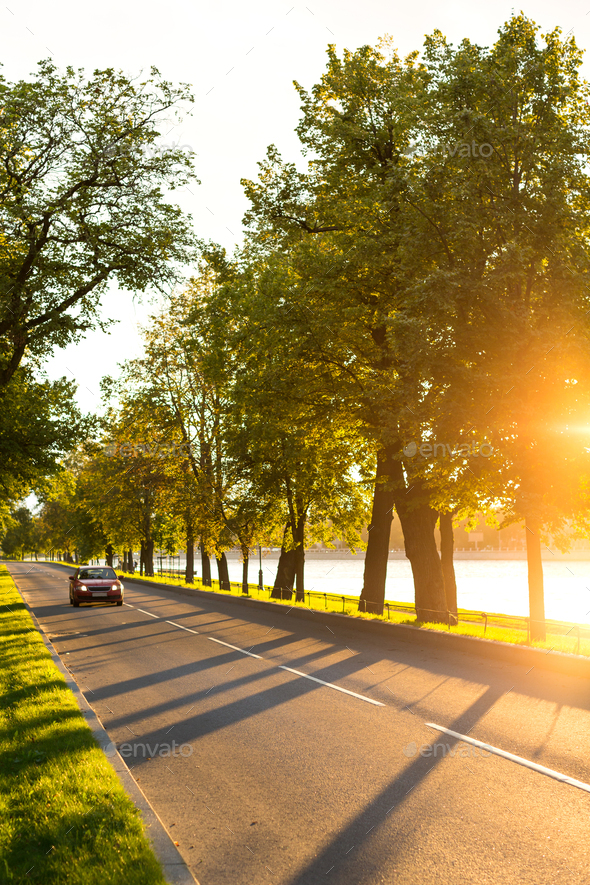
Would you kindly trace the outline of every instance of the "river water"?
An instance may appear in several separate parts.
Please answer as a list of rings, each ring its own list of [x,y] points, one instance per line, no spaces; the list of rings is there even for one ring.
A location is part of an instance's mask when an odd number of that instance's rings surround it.
[[[523,560],[455,560],[455,568],[457,581],[458,603],[459,608],[528,616],[527,562]],[[544,561],[546,616],[551,619],[590,623],[590,561]],[[306,590],[353,596],[360,595],[363,580],[364,558],[326,559],[308,559],[305,564],[305,584]],[[386,598],[391,601],[413,603],[414,593],[410,563],[406,560],[389,560],[387,572]],[[263,558],[264,584],[272,584],[276,573],[277,557],[270,555]],[[229,559],[230,581],[240,581],[242,566],[238,559]],[[258,574],[258,558],[250,559],[249,581],[256,582]],[[197,556],[196,565],[200,575],[200,562]],[[212,567],[213,576],[217,577],[214,561]]]

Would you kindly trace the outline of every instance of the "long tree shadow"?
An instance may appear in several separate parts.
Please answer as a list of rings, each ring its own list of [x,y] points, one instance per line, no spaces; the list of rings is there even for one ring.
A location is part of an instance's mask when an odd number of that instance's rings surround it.
[[[331,689],[301,677],[294,678],[274,666],[251,675],[243,680],[239,678],[234,682],[223,682],[219,684],[220,693],[225,693],[235,687],[282,674],[280,683],[271,687],[204,712],[197,712],[190,717],[175,725],[175,734],[180,736],[184,742],[191,742],[280,706],[316,691],[332,693]],[[327,683],[341,680],[356,673],[365,667],[364,662],[359,661],[359,655],[351,658],[335,662],[316,671],[312,675],[320,674]],[[142,740],[156,740],[163,728],[159,728],[143,735]],[[172,701],[169,708],[173,706],[185,706],[187,702],[185,695],[182,701]],[[497,691],[497,698],[504,692],[503,688],[487,691]],[[290,662],[296,665],[304,663],[303,659]],[[359,704],[358,700],[350,699],[351,704]],[[136,715],[144,717],[146,711],[142,711]]]
[[[134,641],[133,637],[124,636],[111,642],[97,642],[93,645],[86,644],[78,648],[74,648],[74,644],[84,637],[97,640],[104,635],[110,635],[115,631],[119,634],[135,629],[142,625],[135,624],[117,625],[97,628],[85,627],[79,631],[74,631],[70,634],[59,635],[56,627],[55,635],[62,647],[70,646],[73,652],[87,652],[97,649],[107,648],[112,645],[117,645],[125,642]],[[287,647],[294,643],[302,643],[302,637],[292,634],[257,643],[251,647],[258,654]],[[180,636],[185,639],[190,639],[190,634],[178,634],[174,627],[162,621],[156,621],[155,619],[144,623],[151,628],[149,637],[161,637],[165,635]],[[163,626],[162,631],[154,632],[154,627]],[[50,628],[46,634],[51,638],[52,634]],[[179,618],[175,615],[174,620],[180,622]],[[333,644],[329,646],[341,649]],[[204,635],[202,639],[208,639]]]
[[[235,652],[229,651],[212,657],[206,658],[156,672],[147,673],[133,678],[104,685],[93,689],[92,694],[92,700],[110,700],[115,697],[132,693],[132,692],[162,684],[167,684],[174,680],[189,676],[235,662]]]
[[[403,804],[416,787],[426,779],[429,773],[443,761],[444,754],[427,757],[419,755],[342,829],[331,841],[307,866],[290,879],[289,885],[313,885],[330,882],[340,885],[362,885],[367,882],[386,881],[386,872],[394,867],[393,860],[406,847],[405,843],[397,843],[386,836],[383,830],[392,814]],[[503,694],[502,690],[490,687],[467,709],[447,727],[462,734],[471,729],[487,711]],[[451,748],[459,741],[445,734],[445,744]]]
[[[245,676],[238,676],[226,681],[222,681],[211,687],[203,688],[180,697],[166,699],[161,703],[121,716],[109,721],[109,728],[130,724],[140,718],[145,719],[185,707],[189,704],[194,703],[206,696],[210,699],[233,690],[241,688],[266,678],[270,675],[277,675],[277,668],[274,664],[272,667],[258,670]],[[290,661],[296,668],[311,663],[323,656],[323,652],[318,650]],[[327,677],[325,681],[330,681],[330,676],[333,678],[353,675],[359,668],[350,667],[345,674],[332,672],[329,667],[325,667],[320,671],[314,671],[314,675],[320,672]],[[206,659],[211,664],[227,665],[232,660],[236,662],[235,653],[230,652],[214,659]],[[91,701],[99,697],[99,693],[95,689]],[[308,683],[312,689],[319,686]],[[330,665],[334,670],[338,663]],[[200,667],[201,671],[207,667]]]
[[[91,700],[107,700],[139,690],[202,672],[231,664],[244,659],[241,654],[232,650],[228,650],[200,660],[194,660],[178,666],[101,686],[93,689]],[[298,666],[316,661],[325,655],[325,649],[318,649],[305,655],[300,655],[291,662]],[[165,711],[185,704],[187,700],[171,698],[153,710]],[[270,672],[266,669],[251,675],[252,681],[262,678]],[[339,678],[355,672],[360,668],[354,666],[339,674]],[[60,637],[59,642],[65,646],[67,638],[74,642],[80,637]],[[76,652],[85,652],[95,647],[85,645]],[[169,635],[167,631],[151,637],[161,640],[162,636]],[[270,663],[271,672],[276,671],[276,665]],[[102,649],[107,647],[104,643],[96,647]],[[231,687],[231,683],[222,683],[227,688]]]

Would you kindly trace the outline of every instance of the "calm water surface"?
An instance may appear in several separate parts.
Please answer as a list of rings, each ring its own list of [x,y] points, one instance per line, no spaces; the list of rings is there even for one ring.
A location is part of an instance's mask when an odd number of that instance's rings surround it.
[[[477,560],[456,560],[455,565],[458,590],[458,604],[460,608],[527,616],[528,610],[527,561]],[[590,561],[544,561],[546,616],[552,619],[590,623]],[[307,560],[305,566],[305,585],[307,590],[355,596],[361,595],[364,559],[335,560]],[[386,597],[392,601],[413,602],[414,594],[410,563],[406,560],[390,560],[388,564]],[[264,583],[271,584],[276,573],[277,557],[263,557]],[[234,560],[229,562],[230,580],[235,581],[241,580],[241,562]],[[258,560],[250,560],[249,581],[256,582],[258,570]],[[197,559],[197,566],[200,572],[200,563]]]

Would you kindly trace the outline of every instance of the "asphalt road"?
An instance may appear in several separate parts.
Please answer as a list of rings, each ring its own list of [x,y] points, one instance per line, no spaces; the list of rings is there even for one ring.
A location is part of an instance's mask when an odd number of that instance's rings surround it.
[[[414,645],[327,626],[319,612],[316,623],[218,600],[193,600],[154,588],[126,586],[125,606],[69,607],[65,569],[56,566],[10,563],[9,568],[19,588],[105,726],[202,885],[375,885],[379,883],[584,883],[590,881],[590,793],[433,730],[425,723],[434,723],[590,784],[590,685],[585,680],[488,661],[465,654],[433,652]]]

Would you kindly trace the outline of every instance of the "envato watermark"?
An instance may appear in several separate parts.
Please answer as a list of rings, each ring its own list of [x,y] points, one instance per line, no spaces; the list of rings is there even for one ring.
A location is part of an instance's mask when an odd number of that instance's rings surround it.
[[[186,458],[193,452],[190,443],[173,443],[151,442],[149,443],[109,443],[103,446],[103,454],[108,457],[129,457],[146,456],[158,458],[170,458],[175,457]]]
[[[480,747],[461,742],[452,745],[447,743],[438,742],[434,744],[424,744],[419,747],[415,742],[410,742],[403,750],[404,755],[409,758],[419,755],[425,758],[436,758],[440,755],[442,759],[447,755],[453,757],[456,755],[462,758],[469,758],[478,757],[488,758],[494,754],[489,751],[487,751]]]
[[[462,158],[480,157],[486,159],[492,156],[494,149],[490,143],[479,143],[474,140],[471,143],[467,142],[458,142],[454,144],[439,144],[437,152],[452,157],[458,156]]]
[[[470,158],[474,157],[488,159],[494,152],[493,145],[486,142],[480,143],[473,140],[470,142],[464,141],[451,144],[447,143],[439,143],[435,149],[435,153],[442,154],[453,158],[457,156],[461,158]],[[411,142],[401,153],[410,158],[420,150],[420,146],[418,142]]]
[[[187,758],[191,756],[193,752],[192,746],[188,743],[178,744],[174,740],[172,744],[166,743],[156,743],[153,745],[146,743],[121,743],[118,748],[115,743],[111,742],[102,746],[104,752],[107,757],[112,757],[116,755],[117,750],[122,758],[154,758],[157,756],[164,758],[172,757],[177,758],[180,756]]]
[[[417,443],[413,441],[403,447],[403,454],[408,458],[413,458],[418,454],[423,458],[470,457],[482,457],[487,458],[491,457],[494,452],[494,448],[487,442],[482,443],[478,442],[455,444],[451,444],[439,442],[429,443]]]

